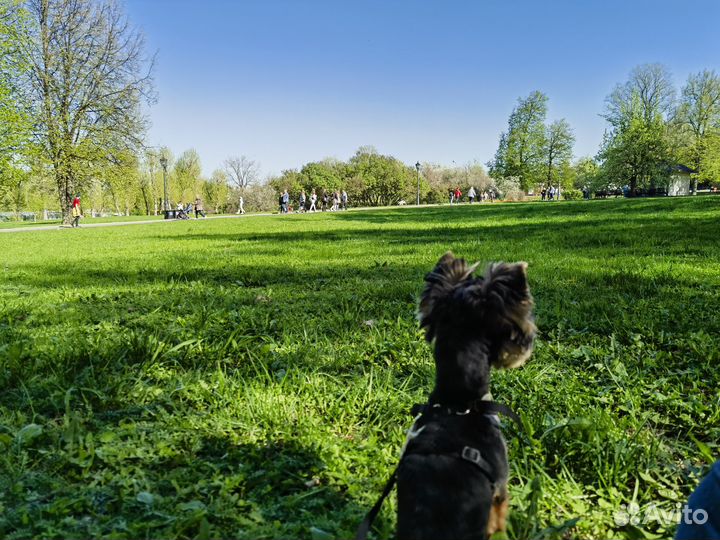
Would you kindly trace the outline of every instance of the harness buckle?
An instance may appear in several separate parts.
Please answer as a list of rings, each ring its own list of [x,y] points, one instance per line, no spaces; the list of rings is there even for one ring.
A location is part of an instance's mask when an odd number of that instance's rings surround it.
[[[461,454],[462,458],[475,464],[482,467],[484,461],[481,452],[477,449],[472,447],[466,446],[463,449]]]

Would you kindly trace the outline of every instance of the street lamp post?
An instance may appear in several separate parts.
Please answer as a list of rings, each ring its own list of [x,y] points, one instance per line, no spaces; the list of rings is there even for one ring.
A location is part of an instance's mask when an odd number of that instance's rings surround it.
[[[420,189],[419,174],[420,168],[421,166],[419,162],[416,162],[415,167],[416,167],[417,175],[417,198],[416,203],[419,207],[420,201]]]
[[[161,165],[163,169],[163,177],[164,193],[163,208],[166,220],[168,217],[168,209],[169,211],[168,202],[168,196],[167,173],[167,169],[168,161],[165,156],[161,156],[159,160]]]

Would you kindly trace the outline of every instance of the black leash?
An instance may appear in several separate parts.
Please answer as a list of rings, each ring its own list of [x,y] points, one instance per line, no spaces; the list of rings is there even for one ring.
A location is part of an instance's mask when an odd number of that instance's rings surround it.
[[[392,490],[397,480],[397,474],[399,467],[399,463],[386,484],[380,497],[368,513],[360,524],[356,533],[355,540],[365,540],[372,524],[380,510],[383,503]]]
[[[417,404],[412,407],[411,412],[414,416],[421,414],[444,414],[448,415],[465,414],[471,412],[476,412],[482,414],[502,414],[512,419],[522,431],[523,427],[520,417],[508,406],[497,402],[480,400],[475,402],[470,410],[459,412],[447,407],[440,407],[427,404]],[[390,493],[395,485],[400,464],[399,462],[384,487],[382,494],[360,524],[356,533],[355,540],[366,540],[371,526],[378,514],[384,501]],[[449,454],[477,465],[490,481],[494,483],[494,475],[479,450],[467,446],[459,453]]]

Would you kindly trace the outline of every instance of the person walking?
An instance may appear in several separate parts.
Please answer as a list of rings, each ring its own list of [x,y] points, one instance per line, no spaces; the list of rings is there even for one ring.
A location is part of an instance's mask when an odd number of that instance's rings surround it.
[[[305,212],[306,196],[305,192],[303,189],[299,197],[298,206],[298,211],[302,213]]]
[[[206,218],[206,215],[204,211],[204,208],[202,200],[200,197],[196,197],[196,199],[194,205],[194,210],[196,219],[198,219],[199,214],[200,216],[201,214],[203,218]]]
[[[348,196],[347,192],[344,189],[341,194],[341,206],[342,210],[347,210],[347,206]]]
[[[468,196],[470,204],[472,204],[473,203],[476,196],[476,192],[474,187],[472,185],[468,192]]]
[[[316,192],[313,188],[310,198],[310,203],[309,212],[316,212],[316,208],[317,196]]]
[[[239,215],[240,215],[245,213],[244,208],[244,200],[242,196],[240,196],[239,201],[239,207],[237,213]]]
[[[79,194],[74,197],[72,204],[71,210],[71,214],[73,218],[71,224],[72,227],[75,228],[79,227],[79,221],[82,216],[81,204],[81,200]]]
[[[288,213],[289,201],[289,195],[287,189],[283,192],[281,200],[281,205],[282,213]]]
[[[455,191],[454,192],[454,198],[455,202],[459,203],[461,199],[462,195],[462,193],[459,187],[456,187]]]

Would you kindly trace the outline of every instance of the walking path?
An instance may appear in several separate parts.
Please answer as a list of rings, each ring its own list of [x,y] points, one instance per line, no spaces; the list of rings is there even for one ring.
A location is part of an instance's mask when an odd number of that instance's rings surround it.
[[[120,226],[155,224],[174,222],[184,222],[189,220],[173,219],[169,220],[161,219],[147,220],[95,223],[83,223],[79,228],[90,228]],[[65,225],[28,225],[10,228],[0,228],[0,233],[13,233],[35,231],[42,231],[72,229],[72,227]],[[413,205],[370,207],[363,207],[349,208],[347,211],[351,212],[392,209],[419,209],[443,206],[443,204],[434,203],[436,204],[423,204],[419,206]],[[289,214],[280,214],[276,212],[274,213],[258,213],[239,215],[228,215],[210,216],[201,219],[223,219],[246,218],[264,216],[283,216]],[[289,215],[313,215],[313,213],[306,212],[304,213],[295,212]],[[192,217],[191,222],[197,219]],[[340,211],[337,213],[344,213],[345,211]],[[458,207],[463,205],[457,204]],[[477,204],[478,207],[482,205]],[[332,214],[335,212],[328,212]]]
[[[146,220],[115,222],[91,223],[82,224],[79,228],[90,228],[134,225],[147,224],[152,224],[188,221],[176,219],[172,220],[156,219],[154,220]],[[45,231],[52,230],[71,229],[72,227],[65,225],[41,225],[35,226],[29,225],[24,227],[4,228],[0,228],[0,233],[11,233],[35,231]],[[231,215],[211,216],[202,219],[216,219],[239,218],[249,217],[249,215]],[[252,216],[267,216],[273,214],[252,214]]]
[[[80,225],[80,228],[88,228],[153,224],[175,222],[183,222],[188,220],[173,219],[171,220],[159,219],[153,220],[144,220],[117,222],[87,223]],[[36,226],[28,225],[11,228],[0,228],[0,233],[12,233],[34,231],[42,231],[71,229],[72,227],[64,225],[40,225]],[[442,205],[436,204],[426,204],[418,206],[413,205],[401,206],[373,207],[366,207],[350,208],[348,211],[352,212],[374,210],[391,209],[417,209],[433,207]],[[261,216],[280,216],[284,214],[272,213],[252,213],[254,214],[210,216],[202,219],[222,219],[245,218]],[[305,213],[294,213],[290,215],[313,215],[307,212]]]

